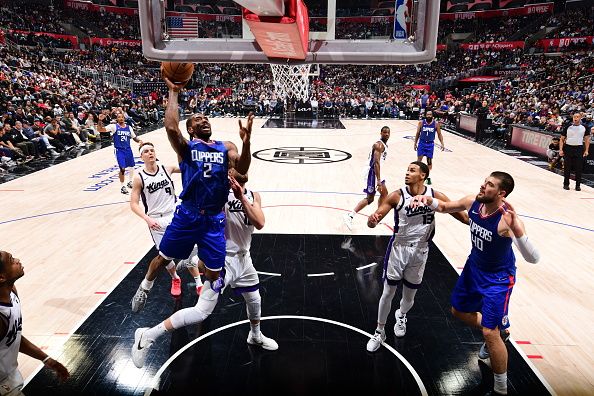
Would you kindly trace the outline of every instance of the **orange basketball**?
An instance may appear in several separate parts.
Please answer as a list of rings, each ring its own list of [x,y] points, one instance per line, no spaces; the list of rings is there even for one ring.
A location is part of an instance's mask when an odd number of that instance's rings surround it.
[[[190,80],[192,75],[194,71],[194,67],[193,63],[162,62],[161,69],[163,75],[169,79],[174,83],[184,83]]]

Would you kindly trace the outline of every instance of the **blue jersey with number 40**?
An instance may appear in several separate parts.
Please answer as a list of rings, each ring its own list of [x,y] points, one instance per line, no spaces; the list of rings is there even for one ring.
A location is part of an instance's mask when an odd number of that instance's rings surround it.
[[[189,205],[197,209],[212,212],[222,211],[223,207],[227,201],[229,188],[228,173],[228,159],[227,150],[223,142],[219,141],[214,141],[207,143],[201,140],[188,141],[189,148],[182,159],[180,166],[182,177],[183,190],[179,197],[185,205]]]
[[[480,212],[482,204],[478,201],[474,201],[468,213],[472,244],[472,248],[468,260],[480,269],[486,272],[497,272],[505,270],[511,271],[515,270],[515,256],[512,249],[512,239],[509,237],[503,237],[498,234],[498,225],[502,215],[500,210],[487,216],[482,216]]]

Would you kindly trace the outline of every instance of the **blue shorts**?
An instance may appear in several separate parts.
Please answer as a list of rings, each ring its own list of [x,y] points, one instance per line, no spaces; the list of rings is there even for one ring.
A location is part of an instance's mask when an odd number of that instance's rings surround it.
[[[497,327],[504,329],[509,327],[508,311],[510,298],[515,282],[515,271],[486,272],[479,269],[474,265],[467,261],[465,266],[454,288],[451,298],[451,304],[457,311],[469,313],[474,312],[481,312],[482,316],[481,326],[494,330]]]
[[[193,249],[194,245],[198,245],[198,255],[208,269],[218,271],[225,267],[226,243],[224,231],[225,225],[225,214],[222,212],[215,214],[202,214],[195,210],[185,207],[181,204],[176,209],[171,224],[167,227],[160,244],[160,252],[168,258],[186,259],[190,255]]]
[[[365,193],[368,195],[375,195],[376,189],[376,181],[375,172],[373,168],[371,168],[368,173],[366,181],[366,186],[363,191]],[[384,184],[386,180],[382,180],[381,183]]]
[[[419,157],[424,156],[428,158],[433,158],[434,148],[434,142],[429,142],[421,140],[418,144],[417,152],[417,156]]]
[[[115,149],[115,154],[116,158],[119,168],[124,169],[124,168],[133,167],[135,166],[135,163],[133,154],[131,148],[130,148],[122,150],[123,149]]]

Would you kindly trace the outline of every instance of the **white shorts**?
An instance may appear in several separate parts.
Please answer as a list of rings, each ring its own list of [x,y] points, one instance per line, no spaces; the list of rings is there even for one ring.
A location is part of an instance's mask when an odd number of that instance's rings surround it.
[[[160,216],[150,217],[157,221],[161,228],[160,230],[149,229],[157,250],[159,250],[160,244],[166,229],[172,221],[173,217],[173,212],[167,213]]]
[[[22,390],[24,383],[23,377],[22,376],[18,369],[16,369],[6,378],[0,382],[0,395],[5,396],[18,396],[23,395]]]
[[[249,252],[246,253],[233,255],[227,254],[225,258],[225,285],[229,286],[233,289],[241,289],[237,292],[241,292],[243,288],[250,288],[259,284],[259,278],[253,263]]]
[[[429,250],[427,243],[417,244],[419,243],[408,243],[400,242],[396,240],[392,244],[387,262],[384,266],[384,278],[390,281],[399,281],[403,279],[410,284],[415,285],[421,285]]]

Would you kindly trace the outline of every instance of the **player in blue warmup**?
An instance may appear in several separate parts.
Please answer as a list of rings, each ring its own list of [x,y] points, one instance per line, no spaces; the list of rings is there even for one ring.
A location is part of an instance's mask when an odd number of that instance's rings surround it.
[[[432,167],[434,148],[435,135],[437,135],[441,144],[441,151],[445,150],[443,139],[439,122],[434,119],[432,111],[427,111],[425,118],[421,121],[419,121],[414,143],[414,148],[417,152],[417,160],[422,161],[425,156],[427,159],[427,164],[431,172]],[[426,182],[430,185],[431,183],[431,179],[427,178]]]
[[[140,145],[142,145],[142,141],[138,139],[133,130],[132,127],[126,124],[124,116],[122,113],[118,113],[116,117],[116,124],[111,124],[106,127],[106,131],[109,131],[113,138],[114,150],[117,162],[120,169],[119,174],[119,178],[121,185],[121,193],[127,195],[129,192],[124,183],[125,177],[124,177],[126,168],[129,168],[129,181],[127,185],[128,188],[132,188],[132,184],[135,164],[134,157],[130,145],[130,140],[132,139]]]
[[[418,195],[414,198],[412,206],[426,205],[437,212],[450,213],[464,210],[468,211],[472,245],[472,249],[451,296],[453,315],[467,324],[482,329],[485,341],[479,353],[480,359],[491,358],[491,367],[494,373],[494,393],[499,394],[507,394],[507,350],[504,343],[509,337],[507,329],[510,325],[508,317],[509,300],[515,283],[516,261],[511,245],[514,243],[526,261],[536,264],[541,256],[526,235],[524,225],[511,205],[506,199],[513,190],[514,182],[512,176],[504,172],[493,172],[485,180],[476,196],[469,195],[457,201],[443,202],[430,196]]]
[[[229,186],[228,173],[231,168],[242,174],[247,174],[251,160],[250,141],[252,124],[254,116],[250,113],[246,128],[239,120],[240,134],[243,143],[241,156],[234,143],[226,141],[211,140],[211,126],[207,117],[202,114],[195,114],[186,121],[186,127],[191,140],[185,138],[179,128],[178,95],[183,86],[174,84],[165,77],[169,90],[169,100],[165,115],[165,127],[170,143],[177,155],[182,177],[183,190],[180,195],[181,203],[176,209],[171,224],[167,227],[160,244],[159,253],[151,262],[145,278],[140,285],[132,301],[132,311],[137,312],[143,308],[158,272],[173,259],[186,259],[197,244],[199,259],[205,263],[205,281],[200,298],[216,300],[223,285],[224,274],[220,276],[224,266],[226,244],[224,235],[225,219],[223,207],[227,201]]]

